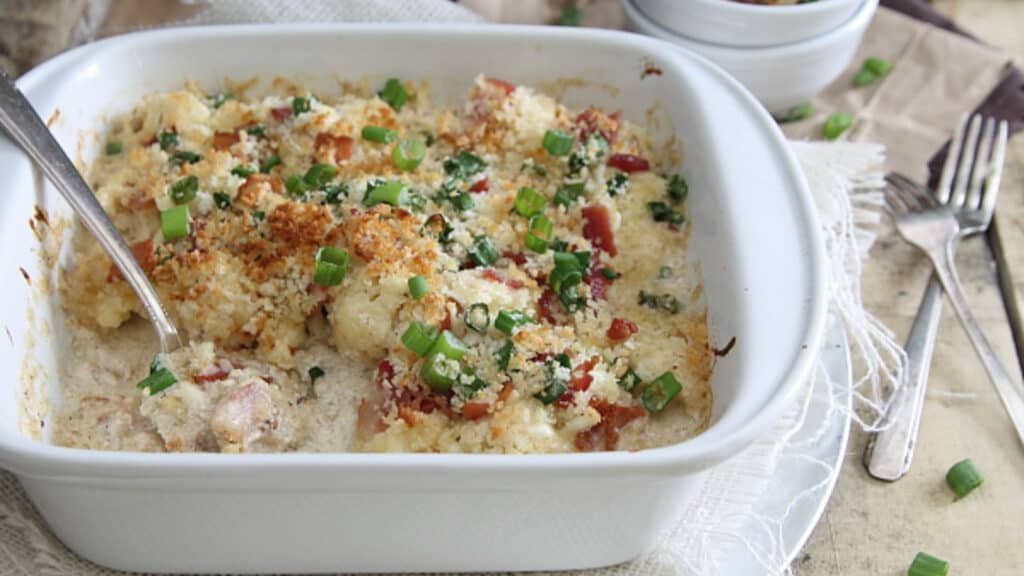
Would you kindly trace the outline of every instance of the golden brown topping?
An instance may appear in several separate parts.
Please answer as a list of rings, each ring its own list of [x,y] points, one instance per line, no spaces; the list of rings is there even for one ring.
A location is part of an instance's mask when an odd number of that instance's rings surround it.
[[[329,209],[325,206],[296,202],[287,202],[277,207],[267,218],[267,222],[272,232],[273,241],[290,245],[320,245],[323,241],[333,226],[333,219]]]
[[[250,207],[257,205],[258,201],[261,196],[269,191],[280,194],[284,188],[280,177],[276,175],[256,174],[252,174],[246,178],[246,181],[239,187],[236,199],[239,203]]]
[[[236,132],[216,132],[214,135],[212,146],[215,150],[222,151],[230,149],[232,146],[240,141],[240,135]]]

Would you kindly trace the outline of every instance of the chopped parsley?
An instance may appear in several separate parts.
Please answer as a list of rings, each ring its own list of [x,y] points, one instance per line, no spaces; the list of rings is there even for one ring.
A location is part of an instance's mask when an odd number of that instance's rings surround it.
[[[618,172],[607,180],[607,190],[609,195],[613,197],[624,193],[628,191],[630,183],[628,174],[624,172]]]
[[[222,192],[214,192],[212,196],[215,204],[219,209],[226,209],[230,207],[231,203],[231,198],[226,193]]]

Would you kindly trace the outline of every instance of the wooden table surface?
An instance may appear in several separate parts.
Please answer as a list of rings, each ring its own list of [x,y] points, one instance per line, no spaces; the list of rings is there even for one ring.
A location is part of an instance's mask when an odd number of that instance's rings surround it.
[[[903,575],[916,552],[925,551],[951,562],[951,574],[1024,575],[1024,452],[990,382],[953,313],[946,305],[940,329],[914,464],[909,476],[891,485],[869,478],[861,463],[866,434],[853,430],[845,464],[828,510],[793,567],[798,576]],[[922,256],[889,233],[879,241],[865,269],[863,296],[866,306],[899,335],[902,341],[914,316],[931,267]],[[1020,365],[1008,323],[1007,308],[1000,292],[994,259],[987,243],[979,238],[963,243],[957,263],[970,303],[1005,364],[1018,376]],[[1003,50],[1018,63],[1024,62],[1024,0],[936,0],[934,5],[984,41]],[[1024,297],[1024,137],[1019,136],[1011,143],[997,211],[998,240],[1005,254],[1005,266],[1016,279],[1012,299]],[[968,456],[974,460],[987,479],[983,486],[963,500],[955,503],[943,477],[950,465]]]
[[[952,562],[952,574],[1022,575],[1024,566],[1024,453],[995,393],[956,319],[947,306],[942,320],[913,471],[901,481],[889,485],[869,478],[861,463],[866,436],[860,429],[853,431],[844,467],[828,510],[793,567],[798,576],[903,575],[915,553],[923,550]],[[983,238],[966,241],[959,251],[959,269],[971,304],[1006,365],[1016,374],[1020,365],[1008,322],[1007,303],[1013,311],[1024,290],[1024,136],[1012,141],[997,214],[998,237],[1005,258],[1004,269],[1017,279],[1006,303],[1000,290],[992,252]],[[866,306],[899,335],[901,342],[912,320],[930,269],[922,256],[888,232],[882,235],[866,267],[863,296]],[[934,0],[937,7],[986,42],[1005,51],[1018,62],[1024,62],[1024,0]],[[167,2],[114,0],[105,30],[108,34],[130,26],[152,24],[190,12],[194,7]],[[975,460],[987,479],[983,487],[957,503],[942,479],[949,466],[967,456]],[[587,0],[605,10],[617,0]],[[487,2],[466,0],[477,6]]]

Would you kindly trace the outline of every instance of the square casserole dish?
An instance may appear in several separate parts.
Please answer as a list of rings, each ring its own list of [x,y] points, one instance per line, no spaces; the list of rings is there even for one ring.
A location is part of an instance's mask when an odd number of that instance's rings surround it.
[[[121,36],[70,51],[26,74],[18,83],[44,119],[61,111],[52,129],[71,156],[87,161],[98,153],[98,134],[108,117],[129,110],[142,94],[178,88],[188,79],[213,92],[224,78],[285,76],[324,93],[337,90],[337,78],[368,80],[371,86],[390,76],[430,81],[435,104],[458,104],[478,72],[535,87],[570,78],[561,100],[571,106],[596,105],[618,110],[635,123],[654,116],[654,141],[667,145],[675,136],[684,148],[682,171],[690,183],[691,249],[701,263],[712,336],[719,347],[735,336],[736,347],[718,362],[713,377],[714,409],[710,427],[698,437],[676,445],[644,451],[553,455],[377,454],[135,454],[68,449],[33,440],[20,432],[18,403],[27,390],[57,403],[59,363],[67,344],[60,305],[52,290],[38,290],[45,280],[55,287],[55,272],[40,262],[38,242],[28,224],[39,205],[53,220],[70,217],[70,210],[12,143],[0,138],[0,172],[5,175],[6,193],[0,196],[0,268],[3,272],[0,350],[0,465],[14,472],[51,528],[70,549],[102,565],[127,570],[161,572],[338,572],[550,570],[594,567],[626,561],[652,548],[697,497],[704,471],[739,452],[780,417],[800,383],[808,377],[823,331],[825,312],[824,259],[812,199],[796,163],[776,125],[741,86],[705,60],[646,37],[607,31],[549,28],[398,25],[299,25],[174,29]],[[19,267],[34,281],[24,282]]]

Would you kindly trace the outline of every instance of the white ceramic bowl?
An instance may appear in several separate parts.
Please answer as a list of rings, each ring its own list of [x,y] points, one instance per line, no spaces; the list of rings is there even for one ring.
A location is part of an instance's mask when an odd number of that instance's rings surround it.
[[[635,0],[621,0],[632,30],[659,38],[702,55],[720,66],[746,86],[768,110],[774,113],[783,113],[793,106],[809,101],[843,73],[850,64],[860,44],[862,38],[877,8],[878,0],[864,0],[850,18],[832,31],[809,40],[775,47],[761,48],[730,47],[703,42],[676,34],[657,23],[638,10]]]
[[[674,33],[703,42],[738,47],[765,47],[804,41],[833,30],[849,19],[861,4],[863,0],[820,0],[812,3],[781,6],[771,6],[747,4],[726,0],[635,0],[636,7],[651,20]]]
[[[720,345],[736,336],[736,346],[715,367],[713,423],[700,437],[673,446],[638,452],[514,456],[443,454],[144,454],[75,450],[34,441],[19,433],[20,380],[56,401],[60,358],[67,345],[61,309],[53,294],[33,294],[16,269],[22,267],[39,287],[54,271],[39,260],[29,221],[38,204],[55,222],[70,215],[67,206],[12,145],[0,138],[0,168],[8,193],[0,195],[0,269],[16,280],[2,283],[0,379],[0,464],[16,473],[49,526],[74,551],[105,566],[144,572],[263,572],[501,571],[583,568],[623,562],[651,548],[697,494],[704,471],[740,451],[777,421],[810,371],[823,331],[825,311],[823,250],[807,185],[777,126],[741,86],[698,56],[666,50],[657,40],[616,32],[557,28],[427,26],[411,25],[303,25],[179,28],[120,36],[70,51],[26,74],[17,82],[44,118],[61,110],[53,129],[65,149],[87,161],[101,148],[97,138],[81,137],[101,128],[105,117],[128,110],[142,94],[180,87],[187,78],[214,92],[223,78],[288,76],[323,94],[338,90],[337,76],[377,83],[390,76],[429,81],[438,104],[461,103],[475,75],[483,71],[529,86],[570,77],[564,100],[574,106],[593,104],[622,110],[626,118],[641,122],[652,112],[656,145],[664,145],[675,133],[684,144],[693,231],[689,245],[702,266],[713,339]],[[663,73],[641,75],[654,66]]]

